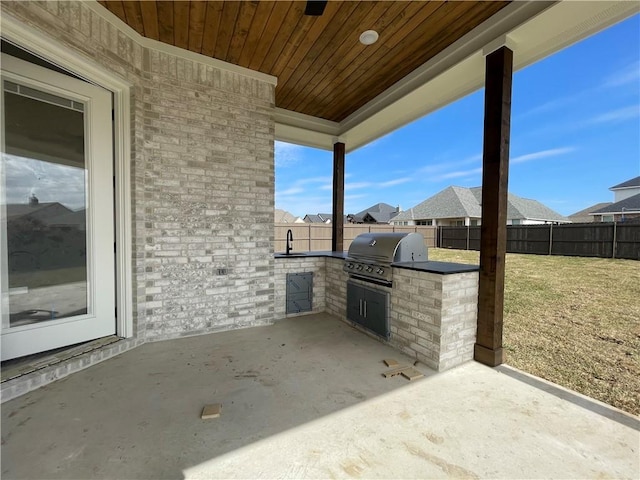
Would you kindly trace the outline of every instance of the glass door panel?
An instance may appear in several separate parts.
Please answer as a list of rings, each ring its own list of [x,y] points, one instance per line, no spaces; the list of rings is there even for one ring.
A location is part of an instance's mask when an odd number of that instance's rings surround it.
[[[2,54],[2,80],[0,85],[2,104],[2,150],[0,162],[0,278],[2,331],[1,356],[3,360],[73,344],[115,333],[115,272],[113,222],[113,175],[111,97],[109,92],[88,83]]]
[[[84,148],[84,104],[5,81],[3,98],[4,106],[5,149],[3,156],[5,176],[5,198],[10,328],[89,313],[87,290],[86,185],[87,172]]]

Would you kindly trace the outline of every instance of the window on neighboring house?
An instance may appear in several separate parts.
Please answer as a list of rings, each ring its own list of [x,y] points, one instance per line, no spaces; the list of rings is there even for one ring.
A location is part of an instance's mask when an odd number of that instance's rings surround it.
[[[476,219],[472,219],[470,222],[470,226],[478,226],[478,220]]]
[[[432,220],[420,220],[415,222],[416,225],[424,226],[428,226],[432,225]]]
[[[452,226],[464,226],[464,221],[462,220],[451,221]]]
[[[602,222],[613,222],[614,220],[614,216],[612,215],[603,215],[602,218]]]
[[[513,219],[512,221],[512,225],[519,225],[521,224],[521,220],[519,219]]]

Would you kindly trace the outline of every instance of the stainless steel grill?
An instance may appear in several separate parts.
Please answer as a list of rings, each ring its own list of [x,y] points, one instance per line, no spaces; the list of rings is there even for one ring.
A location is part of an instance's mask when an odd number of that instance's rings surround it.
[[[391,263],[398,262],[427,261],[427,250],[422,234],[418,233],[365,233],[357,236],[351,244],[343,268],[350,276],[371,282],[390,286],[392,282],[392,272]]]

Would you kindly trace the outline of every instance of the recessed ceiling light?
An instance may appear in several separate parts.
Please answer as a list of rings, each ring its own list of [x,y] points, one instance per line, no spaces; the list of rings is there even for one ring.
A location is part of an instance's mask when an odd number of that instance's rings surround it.
[[[378,39],[379,37],[378,33],[374,30],[367,30],[360,35],[359,40],[362,44],[366,45],[370,45],[375,43]]]

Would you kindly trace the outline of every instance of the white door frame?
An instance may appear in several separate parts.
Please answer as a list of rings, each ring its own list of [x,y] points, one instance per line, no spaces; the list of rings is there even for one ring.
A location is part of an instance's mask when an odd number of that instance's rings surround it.
[[[131,151],[130,128],[130,101],[132,85],[95,62],[63,46],[54,39],[23,24],[4,11],[0,19],[0,31],[3,38],[39,57],[70,71],[89,82],[100,86],[112,92],[114,113],[114,171],[116,180],[115,189],[115,210],[117,214],[115,219],[116,251],[116,306],[117,310],[116,331],[117,336],[128,338],[134,335],[133,315],[131,217],[131,194],[130,167]]]

